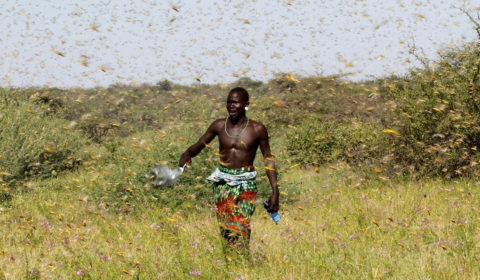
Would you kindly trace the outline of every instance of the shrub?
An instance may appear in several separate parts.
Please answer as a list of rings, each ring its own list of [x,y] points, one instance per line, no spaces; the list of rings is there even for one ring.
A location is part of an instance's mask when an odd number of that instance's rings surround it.
[[[109,135],[109,132],[116,129],[119,125],[114,125],[110,123],[100,122],[99,120],[90,118],[86,119],[79,122],[78,126],[90,140],[94,142],[99,143],[103,142],[107,135]]]
[[[161,91],[170,91],[172,88],[172,82],[166,79],[163,80],[156,83],[156,87]]]
[[[290,130],[287,135],[287,145],[291,158],[292,162],[304,165],[319,165],[338,160],[345,160],[351,164],[360,165],[377,163],[384,153],[384,144],[385,140],[380,128],[376,124],[361,123],[354,120],[348,123],[344,123],[328,120],[322,120],[311,118],[301,123],[299,126]]]
[[[4,181],[11,182],[36,176],[47,177],[62,170],[72,168],[79,163],[79,149],[85,144],[85,139],[78,133],[69,130],[65,125],[64,121],[59,119],[50,111],[45,111],[33,101],[5,90],[0,90],[0,132],[0,169]]]
[[[248,77],[242,77],[230,85],[231,88],[238,87],[242,87],[246,89],[250,93],[263,85],[263,82],[254,80]]]
[[[313,119],[304,122],[288,133],[288,142],[287,146],[291,157],[292,162],[299,163],[305,165],[317,165],[332,161],[338,158],[340,153],[340,142],[334,132],[335,122],[323,122]]]
[[[392,163],[400,167],[400,171],[405,174],[416,174],[426,176],[456,177],[461,176],[480,176],[479,162],[480,136],[480,85],[479,81],[480,67],[480,51],[476,43],[441,53],[441,59],[432,66],[425,69],[412,71],[409,76],[403,79],[398,78],[385,80],[382,91],[390,100],[389,105],[390,115],[387,121],[387,127],[398,130],[398,135],[391,138],[390,145],[393,158]]]

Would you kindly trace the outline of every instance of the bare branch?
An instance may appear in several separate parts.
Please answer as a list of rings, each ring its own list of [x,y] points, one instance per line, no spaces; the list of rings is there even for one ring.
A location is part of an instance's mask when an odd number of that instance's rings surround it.
[[[469,19],[474,25],[475,30],[476,30],[479,41],[477,44],[480,44],[480,15],[477,13],[476,19],[472,16],[470,12],[463,8],[460,8],[460,12],[461,10]]]
[[[413,56],[424,66],[426,70],[430,71],[431,70],[430,65],[430,63],[422,48],[419,49],[415,44],[415,42],[411,43],[413,44],[408,44],[408,52]],[[420,52],[421,52],[421,54],[417,53]]]

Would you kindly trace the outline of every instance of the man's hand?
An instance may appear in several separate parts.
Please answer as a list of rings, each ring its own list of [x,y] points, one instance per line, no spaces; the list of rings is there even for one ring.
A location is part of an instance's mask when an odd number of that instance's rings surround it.
[[[273,213],[278,212],[279,208],[279,193],[278,191],[274,191],[270,197],[268,202],[270,207],[266,210],[270,213]]]
[[[186,163],[189,166],[191,166],[192,162],[192,160],[188,152],[189,151],[187,151],[183,153],[179,161],[179,166],[181,167],[185,166]]]

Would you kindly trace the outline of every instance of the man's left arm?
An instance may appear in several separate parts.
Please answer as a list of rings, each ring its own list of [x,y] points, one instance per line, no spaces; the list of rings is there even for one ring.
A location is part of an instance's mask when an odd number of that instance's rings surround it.
[[[277,173],[275,167],[275,161],[274,157],[271,152],[269,142],[269,138],[267,130],[264,125],[260,125],[258,132],[260,139],[260,148],[264,159],[264,163],[266,171],[266,174],[269,180],[272,190],[272,194],[269,199],[269,203],[270,207],[267,212],[273,213],[279,211],[279,192],[277,180]]]

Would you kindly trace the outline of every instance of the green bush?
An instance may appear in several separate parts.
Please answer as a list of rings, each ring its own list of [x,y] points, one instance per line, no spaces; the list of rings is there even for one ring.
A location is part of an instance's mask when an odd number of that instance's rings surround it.
[[[156,83],[157,88],[161,91],[170,91],[172,88],[172,82],[166,79],[163,80]]]
[[[64,121],[57,118],[55,114],[36,104],[33,100],[6,90],[0,90],[0,97],[0,171],[2,180],[10,183],[35,176],[46,177],[53,175],[57,172],[67,169],[72,168],[80,162],[79,151],[86,141],[79,133],[69,130]]]
[[[385,153],[384,148],[385,139],[378,125],[358,122],[354,120],[348,123],[344,123],[333,121],[310,118],[302,122],[299,126],[292,129],[287,133],[287,146],[292,162],[304,165],[313,165],[317,166],[326,163],[341,160],[357,165],[372,164],[379,162]]]
[[[90,118],[88,119],[82,120],[78,123],[78,127],[82,130],[85,136],[95,143],[99,143],[103,142],[106,137],[119,126],[108,122],[101,122],[96,119]]]
[[[246,89],[247,91],[251,93],[254,90],[263,85],[263,83],[262,81],[252,80],[251,78],[247,77],[242,77],[238,79],[238,80],[231,84],[230,88],[238,87],[242,87]]]
[[[341,153],[340,148],[340,142],[337,135],[335,135],[335,122],[323,122],[319,120],[311,119],[302,123],[297,127],[288,132],[288,141],[287,145],[290,155],[290,160],[295,163],[299,163],[303,165],[319,165],[337,159]]]
[[[387,126],[398,131],[398,135],[390,137],[390,147],[393,158],[391,163],[396,165],[400,172],[404,174],[416,174],[422,176],[440,176],[450,178],[460,176],[480,176],[479,162],[480,156],[480,85],[479,81],[480,63],[480,50],[476,44],[471,44],[460,48],[450,50],[440,54],[441,59],[426,69],[412,71],[408,77],[402,79],[398,78],[386,79],[383,84],[383,94],[390,99],[389,105],[390,115],[387,119]]]

